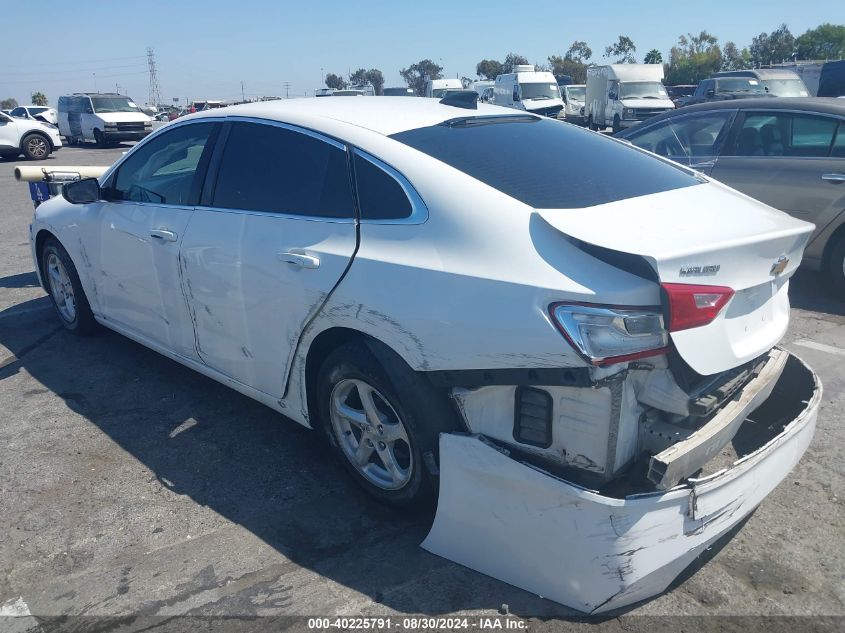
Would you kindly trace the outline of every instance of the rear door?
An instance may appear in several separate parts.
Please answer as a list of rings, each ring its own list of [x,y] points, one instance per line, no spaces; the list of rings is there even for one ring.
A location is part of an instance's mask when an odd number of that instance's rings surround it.
[[[207,365],[244,384],[277,398],[283,396],[287,370],[303,327],[323,305],[351,261],[358,240],[347,147],[333,139],[276,122],[233,118],[228,124],[212,164],[216,177],[203,192],[203,203],[193,217],[181,248],[185,289],[193,319],[199,356]]]
[[[814,223],[816,227],[812,240],[845,208],[845,160],[835,142],[837,131],[843,127],[843,120],[832,116],[780,110],[756,110],[745,112],[737,121],[729,141],[724,148],[711,173],[714,178],[750,196],[803,220]]]
[[[712,111],[695,113],[673,117],[627,135],[626,138],[634,145],[705,173],[710,173],[736,114],[735,110],[720,109]]]

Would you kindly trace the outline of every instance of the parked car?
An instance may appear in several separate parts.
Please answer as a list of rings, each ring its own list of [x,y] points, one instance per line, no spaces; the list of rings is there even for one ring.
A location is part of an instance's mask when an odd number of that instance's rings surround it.
[[[437,514],[425,548],[583,611],[614,609],[660,592],[698,554],[746,517],[794,466],[812,437],[820,395],[818,379],[801,361],[777,347],[789,321],[788,285],[813,226],[762,204],[693,171],[619,141],[552,119],[464,100],[461,108],[429,99],[295,99],[199,113],[161,128],[126,153],[98,180],[78,180],[36,209],[31,228],[31,256],[63,327],[81,335],[102,324],[322,432],[350,475],[373,497],[396,506],[420,506],[440,492]],[[723,455],[738,432],[735,456]]]
[[[383,96],[400,96],[411,97],[416,96],[412,88],[408,87],[390,87],[383,89]]]
[[[666,86],[666,90],[669,97],[675,105],[676,108],[687,104],[688,100],[695,92],[697,85],[674,85],[670,86]]]
[[[58,129],[71,145],[90,140],[95,141],[99,147],[106,147],[120,141],[142,139],[152,131],[152,119],[144,113],[129,97],[114,93],[79,93],[58,98]]]
[[[845,103],[825,98],[788,99],[762,99],[717,102],[688,107],[653,120],[647,125],[618,135],[635,145],[694,168],[765,203],[816,225],[804,255],[804,265],[812,269],[826,271],[845,294],[845,166]]]
[[[768,69],[756,69],[718,72],[713,74],[710,78],[735,77],[747,77],[755,80],[762,86],[764,91],[772,96],[783,97],[806,97],[810,96],[808,89],[799,75],[791,70],[780,68],[772,68]]]
[[[562,118],[567,122],[582,126],[586,124],[585,109],[586,85],[569,84],[560,87],[561,91],[561,95],[565,105]]]
[[[44,160],[53,152],[61,149],[62,145],[61,139],[57,128],[49,123],[27,118],[17,118],[0,112],[0,158],[13,159],[22,154],[29,160]]]
[[[442,79],[430,79],[426,81],[425,92],[425,97],[441,99],[445,95],[447,90],[463,90],[463,84],[461,80],[457,78],[444,78]]]
[[[631,127],[675,107],[662,83],[664,73],[662,64],[614,64],[587,68],[587,74],[585,114],[589,128],[597,130],[612,126],[613,131],[617,132],[624,128]]]
[[[692,95],[680,102],[684,105],[692,105],[714,101],[731,100],[747,98],[774,97],[765,91],[764,87],[757,79],[750,77],[719,77],[702,80]]]
[[[494,99],[494,86],[488,86],[483,89],[479,96],[480,101],[485,103],[492,104]]]
[[[10,111],[10,115],[14,117],[37,120],[54,125],[56,125],[58,120],[56,110],[46,106],[18,106]]]

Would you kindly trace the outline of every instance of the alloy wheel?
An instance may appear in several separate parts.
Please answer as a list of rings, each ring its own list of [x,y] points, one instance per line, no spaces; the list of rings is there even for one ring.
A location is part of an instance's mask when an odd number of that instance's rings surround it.
[[[27,149],[30,156],[37,159],[44,159],[48,154],[48,148],[47,143],[41,136],[34,136],[27,141]]]
[[[76,301],[72,283],[63,263],[59,257],[54,253],[50,253],[47,263],[47,273],[51,294],[58,310],[62,318],[69,323],[72,323],[76,317]]]

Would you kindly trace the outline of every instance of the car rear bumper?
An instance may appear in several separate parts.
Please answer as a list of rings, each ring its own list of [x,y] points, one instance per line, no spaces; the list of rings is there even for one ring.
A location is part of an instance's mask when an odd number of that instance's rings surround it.
[[[691,479],[673,489],[614,498],[581,487],[510,456],[508,452],[478,435],[442,434],[440,440],[440,494],[435,522],[422,546],[429,551],[506,582],[584,612],[596,613],[622,607],[658,594],[705,549],[749,515],[797,463],[812,439],[822,390],[817,375],[799,359],[790,355],[769,399],[743,423],[733,441],[739,458],[726,468],[706,477]]]

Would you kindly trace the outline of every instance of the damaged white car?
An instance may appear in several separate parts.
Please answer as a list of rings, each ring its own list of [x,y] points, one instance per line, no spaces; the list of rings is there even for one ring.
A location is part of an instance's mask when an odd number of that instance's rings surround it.
[[[468,101],[460,92],[443,100],[303,99],[222,108],[182,119],[143,140],[100,178],[79,180],[37,209],[30,234],[36,268],[65,328],[82,334],[104,325],[266,404],[305,425],[322,429],[348,470],[373,496],[396,505],[418,505],[439,495],[435,521],[424,548],[581,611],[597,613],[658,594],[707,546],[747,516],[787,474],[811,441],[822,390],[817,377],[803,362],[777,347],[789,320],[788,284],[813,227],[694,173],[618,141],[557,121]]]

